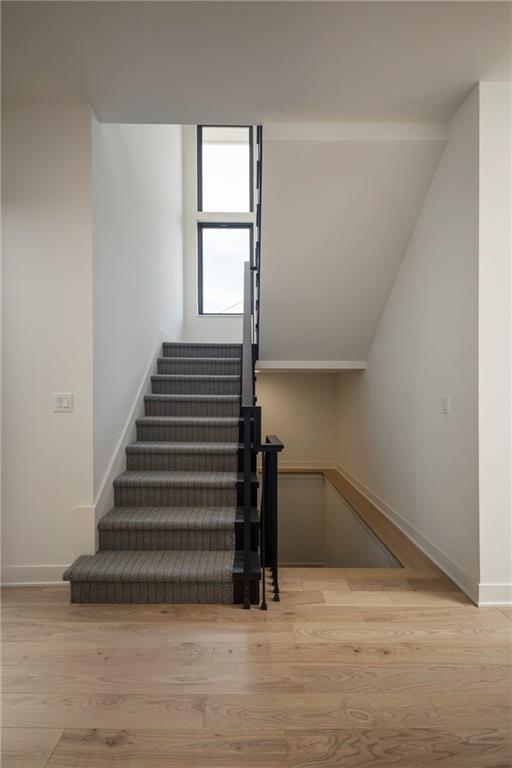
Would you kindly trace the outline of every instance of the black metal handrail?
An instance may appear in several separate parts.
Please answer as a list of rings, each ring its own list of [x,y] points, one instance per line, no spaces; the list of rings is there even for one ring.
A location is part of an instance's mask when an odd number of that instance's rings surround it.
[[[262,486],[260,516],[260,556],[262,583],[262,609],[266,609],[266,567],[271,569],[275,601],[279,601],[278,562],[277,486],[278,476],[277,456],[284,446],[276,436],[267,437],[263,445],[261,441],[261,409],[256,403],[254,386],[255,380],[255,363],[258,358],[260,331],[260,283],[261,249],[262,186],[263,172],[263,135],[262,126],[258,126],[256,132],[258,149],[256,179],[257,194],[256,215],[256,235],[254,239],[254,251],[251,255],[251,261],[244,264],[244,304],[242,358],[242,386],[241,413],[243,424],[243,584],[242,592],[244,608],[249,608],[251,603],[252,552],[251,527],[251,513],[257,502],[256,491],[252,481],[256,469],[258,453],[262,452]]]
[[[253,271],[249,262],[244,264],[244,306],[242,360],[242,386],[241,413],[243,424],[243,584],[242,592],[244,608],[250,608],[251,600],[252,558],[251,513],[256,504],[256,491],[252,482],[256,467],[258,454],[262,453],[262,486],[260,510],[260,561],[262,585],[262,597],[261,608],[266,611],[266,568],[270,568],[274,593],[273,600],[279,602],[278,555],[278,454],[284,447],[281,441],[275,435],[267,436],[265,442],[261,443],[261,407],[257,405],[254,390],[256,353],[256,346],[254,342],[254,296]]]
[[[254,341],[256,352],[256,359],[258,355],[260,334],[260,286],[261,264],[262,222],[263,160],[263,127],[259,124],[256,128],[256,142],[257,146],[256,163],[256,211],[254,249],[253,259],[251,265],[254,275],[253,295],[254,301]]]
[[[243,421],[243,507],[244,513],[242,542],[243,540],[243,602],[244,608],[249,608],[251,600],[250,588],[251,572],[251,515],[253,495],[252,490],[252,478],[253,450],[257,448],[257,436],[253,421],[255,416],[253,354],[253,280],[250,262],[246,262],[244,266],[244,304],[242,358],[242,383],[241,414]]]

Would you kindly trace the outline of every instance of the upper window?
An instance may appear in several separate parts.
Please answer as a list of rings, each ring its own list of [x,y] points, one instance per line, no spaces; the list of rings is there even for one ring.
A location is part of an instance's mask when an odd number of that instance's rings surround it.
[[[249,261],[252,249],[252,224],[240,223],[198,223],[198,242],[199,314],[243,314],[243,292],[244,262]]]
[[[252,127],[198,126],[198,210],[202,212],[219,213],[247,213],[253,211],[252,188],[252,169],[253,165],[252,148]]]

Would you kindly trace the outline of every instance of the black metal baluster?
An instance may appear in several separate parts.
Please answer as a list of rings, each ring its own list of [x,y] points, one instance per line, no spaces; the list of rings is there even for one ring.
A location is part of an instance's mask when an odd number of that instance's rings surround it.
[[[244,432],[244,456],[243,460],[244,470],[244,491],[243,495],[244,509],[243,532],[244,562],[243,587],[243,603],[245,610],[250,608],[251,543],[250,540],[251,495],[251,413],[249,408],[244,408],[243,415],[244,422],[243,426]]]
[[[278,463],[277,452],[271,453],[271,497],[272,501],[271,504],[273,520],[273,549],[272,558],[274,593],[273,601],[280,602],[279,590],[278,569],[278,492],[278,472],[277,465]]]
[[[261,610],[267,610],[266,595],[266,548],[265,544],[266,530],[266,476],[267,472],[266,465],[266,457],[264,452],[262,455],[262,473],[263,483],[260,508],[260,553],[261,561],[262,583],[262,595]]]

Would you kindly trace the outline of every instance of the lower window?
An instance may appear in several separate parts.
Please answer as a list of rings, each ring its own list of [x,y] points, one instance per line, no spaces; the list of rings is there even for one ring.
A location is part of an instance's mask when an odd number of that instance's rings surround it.
[[[252,224],[224,223],[198,223],[198,306],[200,314],[243,314],[243,284],[244,262],[251,260],[253,231]]]

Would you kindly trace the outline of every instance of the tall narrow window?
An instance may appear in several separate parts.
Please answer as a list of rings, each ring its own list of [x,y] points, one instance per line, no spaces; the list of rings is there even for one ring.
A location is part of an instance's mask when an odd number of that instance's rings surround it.
[[[243,213],[252,211],[252,127],[198,126],[198,210],[203,212],[222,213]]]
[[[250,260],[252,245],[252,224],[225,224],[199,223],[198,232],[199,268],[199,314],[241,314],[243,310],[243,278],[244,262]]]
[[[245,261],[250,261],[253,245],[253,127],[211,126],[198,126],[197,132],[198,246],[198,310],[200,315],[234,315],[243,313],[243,266]]]

